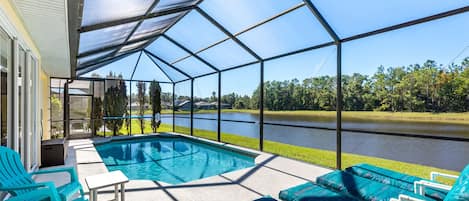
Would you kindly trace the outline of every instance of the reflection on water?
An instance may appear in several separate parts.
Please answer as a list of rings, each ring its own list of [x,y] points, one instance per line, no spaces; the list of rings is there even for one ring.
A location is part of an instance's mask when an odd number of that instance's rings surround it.
[[[441,140],[425,139],[405,137],[375,135],[353,132],[342,132],[342,148],[344,152],[360,154],[426,165],[454,170],[461,170],[469,161],[469,142],[457,142]],[[354,121],[343,122],[343,128],[367,130],[372,131],[383,131],[403,133],[414,133],[418,134],[463,137],[469,137],[469,126],[457,124],[442,124],[415,122],[397,122],[371,121],[360,120]],[[336,147],[336,132],[320,129],[314,129],[290,127],[266,125],[264,127],[264,139],[289,144],[301,146],[335,151]],[[265,115],[265,122],[320,127],[335,128],[335,119],[327,118],[309,118],[289,116],[288,119],[276,116]],[[230,122],[222,121],[221,124],[222,132],[236,134],[249,137],[259,138],[259,124]],[[222,119],[226,119],[259,122],[258,115],[243,113],[222,113]],[[217,130],[217,121],[194,119],[194,128],[215,131]],[[177,118],[176,125],[189,127],[191,123],[189,119]],[[217,114],[197,114],[194,116],[205,118],[217,118]],[[163,123],[172,123],[172,118],[163,118]]]

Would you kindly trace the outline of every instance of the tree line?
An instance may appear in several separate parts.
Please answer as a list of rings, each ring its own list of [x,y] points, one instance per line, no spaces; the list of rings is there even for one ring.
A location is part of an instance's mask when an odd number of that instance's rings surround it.
[[[467,57],[459,64],[452,64],[448,66],[439,65],[434,60],[429,60],[421,64],[397,67],[389,67],[379,66],[376,72],[372,75],[365,75],[358,73],[342,76],[343,111],[354,111],[431,112],[469,112],[469,57]],[[281,81],[268,81],[264,83],[265,96],[264,105],[266,109],[275,111],[284,110],[324,110],[329,111],[336,110],[337,91],[337,80],[335,76],[319,76],[305,79],[301,81],[297,79]],[[235,93],[226,94],[222,96],[222,102],[230,104],[236,109],[259,109],[259,86],[251,96],[242,96]]]

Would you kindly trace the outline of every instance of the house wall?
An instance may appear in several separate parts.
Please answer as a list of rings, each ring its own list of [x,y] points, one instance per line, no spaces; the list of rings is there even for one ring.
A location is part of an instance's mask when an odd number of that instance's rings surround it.
[[[37,119],[41,120],[42,130],[42,140],[46,140],[51,138],[50,133],[50,99],[49,101],[50,93],[50,77],[46,72],[41,69],[39,77],[39,93],[41,97],[40,99],[41,101],[40,103],[42,111],[42,118],[41,116]]]
[[[30,115],[36,115],[36,123],[31,124],[31,126],[36,125],[35,130],[31,127],[32,131],[36,130],[37,132],[32,134],[38,136],[36,141],[29,143],[33,143],[37,146],[33,146],[36,150],[34,157],[39,161],[36,162],[40,163],[40,140],[42,135],[47,138],[50,132],[49,131],[50,126],[49,117],[49,75],[47,75],[43,69],[41,57],[41,53],[37,47],[33,39],[24,25],[23,21],[13,5],[12,0],[0,0],[0,26],[12,39],[16,39],[19,45],[27,50],[37,62],[37,81],[32,84],[37,86],[36,91],[37,97],[31,97],[31,104],[36,104],[37,111],[31,111]],[[34,162],[32,158],[30,163]],[[42,118],[41,115],[41,110],[42,112]]]

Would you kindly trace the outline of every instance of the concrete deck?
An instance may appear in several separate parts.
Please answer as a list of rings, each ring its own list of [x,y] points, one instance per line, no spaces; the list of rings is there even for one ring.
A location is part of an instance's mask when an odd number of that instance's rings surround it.
[[[279,191],[284,189],[310,181],[315,181],[317,177],[333,170],[270,154],[237,147],[237,148],[260,154],[256,159],[256,166],[253,167],[177,185],[173,185],[160,182],[145,180],[132,180],[126,184],[126,200],[131,201],[144,201],[148,200],[171,201],[181,200],[182,201],[245,201],[254,200],[265,195],[270,195],[275,198],[277,198]],[[94,147],[93,142],[109,140],[110,139],[97,138],[91,139],[69,140],[68,156],[65,166],[75,166],[82,184],[87,194],[88,192],[84,179],[88,176],[107,172],[108,171]],[[41,175],[35,179],[38,181],[54,181],[58,186],[70,180],[66,174],[59,173],[57,174]],[[98,200],[109,200],[113,199],[113,187],[101,190],[98,195]],[[235,147],[237,146],[225,145]]]

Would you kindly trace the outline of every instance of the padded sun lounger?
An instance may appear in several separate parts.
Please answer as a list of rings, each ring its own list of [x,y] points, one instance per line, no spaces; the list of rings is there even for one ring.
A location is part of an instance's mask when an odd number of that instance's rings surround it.
[[[410,192],[414,192],[414,182],[424,180],[428,180],[419,177],[408,175],[394,171],[382,168],[367,164],[358,164],[345,169],[346,172],[369,179],[375,181],[385,184],[389,185],[406,190]],[[425,196],[430,197],[437,200],[443,200],[448,192],[443,190],[426,189]]]
[[[311,182],[307,182],[307,183],[300,185],[284,190],[280,191],[279,198],[284,201],[344,201],[357,200],[351,197],[328,189],[318,185]]]
[[[252,201],[278,201],[270,196],[271,195],[267,195],[265,196],[264,196],[255,200]]]
[[[317,184],[332,190],[339,192],[343,194],[349,195],[361,200],[378,201],[388,201],[392,198],[396,198],[400,195],[405,195],[423,200],[427,200],[431,201],[435,199],[427,197],[422,196],[406,190],[371,180],[355,175],[351,174],[347,172],[337,170],[317,178]]]
[[[459,176],[443,175],[444,174],[439,175],[442,176],[450,178],[457,178],[457,179],[453,185],[444,199],[444,201],[468,201],[469,199],[469,165],[467,165],[461,172]],[[400,197],[390,200],[393,201],[398,201],[409,200],[409,198],[405,198],[404,196],[398,196]],[[428,186],[432,186],[431,182],[430,184],[429,182]],[[419,191],[421,190],[423,189],[419,189]],[[418,187],[421,188],[422,186]]]

